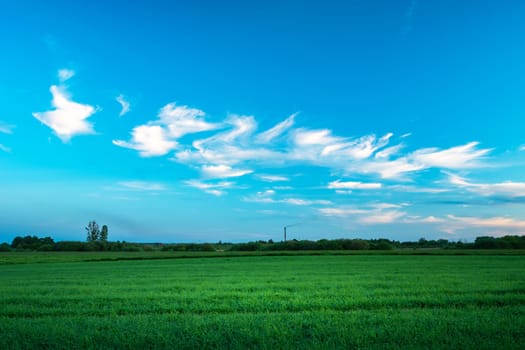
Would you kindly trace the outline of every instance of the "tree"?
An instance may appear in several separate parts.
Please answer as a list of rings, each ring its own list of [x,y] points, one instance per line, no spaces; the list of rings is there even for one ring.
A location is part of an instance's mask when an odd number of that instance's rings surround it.
[[[97,224],[94,220],[89,222],[87,227],[85,228],[87,232],[87,241],[90,242],[94,242],[99,240],[100,236],[100,232],[98,224]]]
[[[99,238],[101,242],[107,242],[108,238],[108,227],[107,225],[103,225],[101,230],[100,232],[100,236]]]

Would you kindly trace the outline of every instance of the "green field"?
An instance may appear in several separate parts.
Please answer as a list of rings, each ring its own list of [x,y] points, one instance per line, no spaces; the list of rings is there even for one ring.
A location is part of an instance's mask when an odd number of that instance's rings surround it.
[[[0,349],[35,348],[65,349],[80,348],[160,348],[181,349],[226,348],[231,349],[350,348],[428,348],[523,349],[525,342],[525,256],[358,255],[278,256],[258,256],[180,259],[147,259],[148,255],[122,256],[145,260],[89,261],[80,260],[109,260],[111,256],[63,254],[42,255],[26,253],[26,262],[18,254],[7,253],[0,256]]]

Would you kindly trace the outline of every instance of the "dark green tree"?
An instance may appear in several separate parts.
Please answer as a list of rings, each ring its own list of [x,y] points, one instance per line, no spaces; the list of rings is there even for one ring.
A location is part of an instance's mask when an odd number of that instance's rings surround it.
[[[99,238],[101,242],[107,242],[108,238],[108,227],[107,225],[103,225],[101,230],[100,232],[100,236]]]
[[[87,241],[90,242],[94,242],[99,240],[100,236],[100,230],[98,224],[94,220],[89,222],[87,227],[85,228],[87,232]]]

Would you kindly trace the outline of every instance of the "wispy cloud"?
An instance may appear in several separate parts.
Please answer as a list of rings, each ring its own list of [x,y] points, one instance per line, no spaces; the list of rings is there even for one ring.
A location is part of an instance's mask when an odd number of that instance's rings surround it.
[[[454,185],[465,189],[471,192],[484,196],[498,196],[510,198],[525,197],[525,182],[516,182],[508,181],[496,183],[474,183],[461,176],[449,173],[449,182]]]
[[[130,103],[125,97],[123,94],[120,94],[120,95],[116,97],[116,101],[121,105],[121,110],[119,114],[120,117],[124,116],[126,114],[131,111],[130,107],[131,107]]]
[[[379,207],[366,209],[351,207],[332,207],[328,208],[320,208],[319,211],[322,215],[327,216],[349,218],[359,223],[368,225],[373,224],[384,224],[393,223],[404,217],[407,213],[394,208],[383,208]]]
[[[391,185],[387,187],[387,188],[391,190],[402,192],[417,193],[432,193],[434,194],[448,192],[451,190],[449,189],[433,187],[414,186],[412,185]]]
[[[202,172],[205,177],[212,178],[224,178],[239,177],[253,172],[252,170],[244,169],[234,169],[227,165],[207,165],[202,167]]]
[[[341,175],[378,176],[385,179],[408,180],[412,174],[431,168],[455,170],[479,168],[485,165],[484,161],[491,149],[479,147],[479,142],[473,142],[444,149],[434,147],[417,149],[410,152],[404,152],[405,144],[390,144],[394,133],[387,133],[382,136],[377,136],[373,134],[356,137],[339,136],[329,129],[310,129],[303,127],[296,127],[296,114],[291,115],[268,130],[257,133],[258,124],[254,116],[246,115],[230,115],[220,123],[211,123],[204,121],[204,111],[169,104],[163,108],[159,114],[159,120],[134,128],[131,142],[113,141],[116,145],[136,149],[143,156],[160,156],[176,149],[172,160],[200,169],[205,177],[224,178],[240,176],[255,172],[262,168],[280,168],[288,166],[314,166],[327,168]],[[190,133],[220,129],[222,130],[204,138],[194,138],[192,142],[178,144],[180,136]],[[260,175],[262,181],[271,181],[271,177]],[[141,135],[150,130],[147,135]]]
[[[436,148],[429,148],[418,150],[411,155],[415,163],[422,164],[426,167],[430,167],[450,169],[465,169],[479,167],[481,161],[492,149],[476,149],[480,142],[471,142],[464,145],[449,148],[444,150],[440,150]]]
[[[258,135],[256,139],[258,143],[268,143],[272,141],[276,138],[280,136],[294,125],[297,113],[295,113],[283,121],[279,123],[270,129]]]
[[[164,184],[154,182],[136,181],[123,181],[118,183],[118,185],[128,189],[142,191],[162,191],[166,190],[166,188]]]
[[[170,103],[163,107],[159,112],[157,120],[151,121],[146,124],[135,127],[131,133],[132,138],[129,142],[121,140],[113,140],[113,144],[121,147],[133,149],[139,151],[140,156],[145,157],[162,156],[175,149],[178,144],[177,139],[188,134],[201,132],[216,129],[221,125],[209,123],[203,120],[205,114],[203,111],[185,106],[178,106],[174,103]]]
[[[416,224],[420,223],[429,224],[434,224],[443,223],[445,220],[442,218],[436,217],[431,215],[431,216],[424,217],[418,216],[407,216],[403,221],[403,222],[408,223],[412,223]]]
[[[290,178],[285,176],[277,175],[270,175],[264,174],[260,174],[256,177],[265,182],[283,182],[290,181]]]
[[[57,136],[64,142],[69,141],[73,136],[83,134],[94,134],[93,124],[86,120],[96,112],[96,109],[90,105],[74,102],[69,95],[65,86],[51,85],[50,90],[53,97],[52,102],[52,106],[56,109],[45,112],[34,112],[33,116],[47,126],[52,129]],[[63,77],[71,77],[72,73],[66,70],[59,70],[59,76],[63,74]]]
[[[329,205],[333,203],[329,200],[319,199],[307,199],[291,197],[283,198],[275,198],[276,192],[273,190],[267,190],[258,192],[253,196],[244,197],[244,200],[248,202],[263,203],[282,203],[291,205],[302,206],[306,206]]]
[[[235,184],[232,182],[207,183],[197,180],[189,180],[184,182],[185,184],[192,187],[197,188],[209,194],[217,196],[221,196],[227,193],[223,190],[231,187]]]
[[[486,218],[472,217],[460,217],[452,215],[448,215],[448,218],[457,223],[460,223],[469,226],[481,227],[490,228],[516,229],[525,230],[525,220],[520,220],[508,217],[490,217]]]
[[[332,182],[331,181],[328,185],[328,189],[332,189],[361,190],[379,189],[383,186],[382,185],[381,183],[366,183],[354,181],[344,182],[337,180]]]
[[[401,144],[393,146],[384,149],[380,151],[375,154],[374,158],[379,159],[388,159],[392,156],[399,153],[399,151],[405,146]]]
[[[525,151],[525,145],[523,145],[519,147],[519,151]]]
[[[68,69],[60,69],[58,72],[58,78],[61,83],[62,83],[72,78],[75,74],[76,73],[72,70]]]
[[[351,169],[357,172],[364,173],[377,173],[384,178],[400,178],[410,173],[431,168],[458,170],[456,169],[470,169],[484,166],[483,161],[486,155],[492,151],[492,149],[478,149],[479,142],[471,142],[464,145],[457,146],[442,150],[437,148],[428,148],[420,149],[396,159],[384,161],[380,160],[352,165]]]
[[[332,202],[328,200],[321,200],[323,199],[318,200],[314,200],[297,198],[287,198],[280,200],[281,203],[285,203],[289,204],[302,206],[319,205],[328,205],[332,204]]]
[[[163,126],[166,127],[169,133],[170,137],[179,138],[185,135],[195,133],[217,129],[222,126],[219,124],[211,123],[204,121],[205,114],[203,111],[195,108],[191,108],[187,106],[178,106],[174,103],[169,103],[161,109],[158,115],[159,119],[158,123]]]
[[[8,124],[4,122],[0,121],[0,133],[8,134],[12,134],[15,127],[14,125]]]

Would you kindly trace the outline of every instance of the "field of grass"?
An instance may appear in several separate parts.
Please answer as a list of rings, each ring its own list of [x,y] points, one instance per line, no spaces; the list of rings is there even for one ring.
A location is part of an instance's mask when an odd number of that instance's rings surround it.
[[[238,349],[339,348],[399,348],[522,349],[525,342],[525,256],[369,255],[265,256],[177,259],[160,259],[158,254],[152,260],[80,261],[77,255],[54,255],[60,262],[48,263],[36,254],[26,254],[26,264],[7,264],[3,261],[19,255],[0,255],[0,316],[0,349],[145,348],[195,349],[218,348]]]
[[[172,259],[199,258],[247,257],[254,256],[281,256],[332,255],[492,255],[525,255],[525,249],[405,249],[395,249],[393,250],[336,250],[332,251],[328,250],[278,251],[224,251],[206,252],[152,251],[130,252],[110,252],[106,251],[90,252],[0,252],[0,265],[9,264],[42,263],[81,262],[106,261],[133,260]]]

